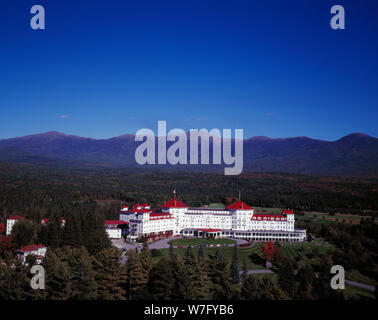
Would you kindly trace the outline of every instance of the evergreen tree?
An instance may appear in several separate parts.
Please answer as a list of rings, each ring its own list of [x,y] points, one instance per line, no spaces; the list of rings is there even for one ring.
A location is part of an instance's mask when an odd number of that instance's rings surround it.
[[[233,294],[230,281],[230,273],[225,262],[224,261],[223,256],[218,248],[216,252],[215,256],[212,256],[209,264],[209,279],[211,280],[212,288],[211,287],[212,298],[218,300],[227,300],[231,298]]]
[[[238,250],[237,245],[235,245],[234,249],[234,253],[232,261],[231,270],[231,276],[232,282],[236,284],[240,283],[241,280],[240,275],[240,268]]]
[[[171,259],[174,254],[174,249],[172,241],[171,240],[169,247],[169,256]]]
[[[204,259],[205,259],[205,254],[203,245],[201,244],[198,250],[198,258],[199,260]]]
[[[296,297],[300,299],[310,299],[310,300],[314,298],[313,295],[312,291],[313,285],[315,279],[315,275],[310,265],[309,264],[305,264],[302,268],[300,268],[297,274],[296,278],[298,283]]]
[[[86,222],[88,229],[86,229],[87,235],[87,244],[86,246],[90,254],[95,254],[104,249],[111,247],[111,242],[105,230],[104,222],[101,218],[94,216],[89,215],[87,212],[86,217]]]
[[[160,300],[158,299],[167,300],[172,299],[174,284],[172,269],[169,259],[165,256],[163,256],[156,265],[154,265],[150,273],[149,281],[148,285],[149,291],[154,299]]]
[[[63,241],[63,231],[61,225],[61,217],[56,214],[53,215],[53,216],[47,224],[46,226],[41,226],[45,228],[46,228],[48,235],[47,245],[50,247],[54,248],[58,248],[62,245]]]
[[[242,271],[243,271],[242,275],[242,279],[243,283],[247,280],[248,276],[248,267],[247,262],[244,258],[243,260]]]
[[[274,285],[273,281],[268,276],[264,276],[260,282],[260,290],[261,294],[260,298],[264,300],[287,300],[291,298],[282,290],[278,287]]]
[[[295,269],[295,264],[292,260],[288,258],[284,258],[280,266],[280,268],[278,274],[278,281],[280,288],[286,292],[291,297],[295,297],[296,287],[296,282],[294,273]]]
[[[194,256],[195,256],[191,245],[188,245],[187,250],[185,254],[185,257],[186,259],[190,258],[194,258]]]
[[[4,263],[0,259],[0,300],[4,299],[11,300],[23,300],[28,297],[28,293],[31,289],[30,284],[27,277],[27,267],[15,259],[8,265]]]
[[[126,284],[127,296],[130,299],[136,299],[145,298],[147,293],[147,284],[149,280],[149,272],[145,268],[142,261],[141,254],[138,253],[137,249],[134,251],[130,251],[126,266],[127,278]]]
[[[70,270],[68,265],[66,262],[62,262],[56,254],[53,249],[49,248],[44,259],[43,258],[42,264],[45,269],[45,288],[47,299],[56,300],[65,300],[69,298],[71,293]]]
[[[258,281],[253,275],[248,275],[243,282],[243,284],[241,290],[241,295],[242,299],[249,300],[256,300],[260,298],[260,287]]]
[[[140,255],[141,262],[143,267],[146,271],[148,274],[151,270],[153,265],[153,261],[150,249],[149,248],[147,243],[144,243]]]
[[[20,220],[13,226],[12,233],[12,242],[15,244],[16,248],[20,249],[23,246],[31,244],[34,242],[35,230],[34,226],[32,222],[28,220]]]
[[[92,299],[96,297],[97,284],[95,278],[95,273],[93,269],[92,262],[87,250],[84,246],[73,250],[72,251],[72,255],[70,260],[71,276],[72,291],[71,296],[74,299],[85,300]]]
[[[104,249],[97,253],[92,260],[93,268],[96,273],[95,278],[98,287],[97,292],[97,298],[101,300],[118,300],[125,299],[125,293],[124,286],[126,277],[125,270],[120,261],[122,254],[120,250],[114,247]]]
[[[63,235],[64,243],[72,247],[78,247],[85,244],[83,240],[81,235],[87,231],[81,229],[81,215],[79,214],[67,213],[65,217],[66,221],[64,228],[64,233]]]
[[[187,292],[187,288],[190,284],[190,278],[186,270],[184,260],[171,250],[170,254],[169,259],[171,267],[173,280],[174,283],[172,293],[172,299],[177,300],[186,299]]]

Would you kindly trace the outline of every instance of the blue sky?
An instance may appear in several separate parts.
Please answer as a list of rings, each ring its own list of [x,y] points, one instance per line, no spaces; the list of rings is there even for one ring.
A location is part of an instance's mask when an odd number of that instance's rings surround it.
[[[245,137],[259,136],[280,137],[307,136],[320,139],[334,140],[353,132],[361,132],[378,137],[378,4],[376,0],[352,1],[305,0],[267,1],[135,1],[109,0],[105,1],[41,0],[2,0],[0,6],[0,139],[55,130],[66,133],[96,138],[107,138],[147,128],[157,131],[157,120],[166,120],[168,129],[213,128],[243,128]],[[30,25],[30,8],[37,3],[43,5],[46,11],[46,30],[31,30]],[[335,31],[330,28],[330,7],[336,4],[344,5],[346,15],[346,29]]]

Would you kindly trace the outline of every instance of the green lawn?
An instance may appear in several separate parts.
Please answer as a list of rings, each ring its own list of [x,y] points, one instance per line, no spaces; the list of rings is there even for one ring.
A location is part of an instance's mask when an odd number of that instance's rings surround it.
[[[256,253],[262,256],[261,252],[259,250],[261,243],[257,243],[254,247],[250,248],[238,248],[240,265],[242,266],[243,260],[245,259],[247,266],[249,270],[266,269],[265,265],[260,265],[254,264],[251,260],[250,256],[252,253]],[[226,260],[229,265],[231,265],[232,259],[234,252],[234,247],[219,247],[225,260]],[[217,249],[217,247],[210,248],[204,248],[205,256],[214,255]],[[188,248],[175,248],[174,251],[180,256],[184,256]],[[168,249],[160,249],[161,255],[168,255]],[[198,248],[193,248],[194,252],[197,256]],[[161,257],[154,257],[154,261],[157,262]]]
[[[323,241],[319,240],[315,240],[311,242],[295,243],[282,243],[281,246],[283,255],[287,257],[295,258],[298,256],[306,260],[307,258],[305,254],[308,253],[312,253],[313,248],[317,248],[320,254],[326,253],[328,250],[332,250],[336,248],[333,245]]]
[[[214,245],[219,244],[235,244],[235,240],[225,239],[220,238],[218,239],[195,238],[179,238],[177,239],[172,240],[168,243],[172,243],[175,246],[184,246],[191,245],[191,246],[204,244],[206,245],[210,245],[210,244]]]
[[[361,218],[371,218],[371,216],[350,215],[344,214],[329,215],[328,213],[314,212],[305,212],[303,216],[301,215],[296,215],[296,219],[299,221],[309,221],[313,222],[329,224],[330,223],[338,223],[336,222],[351,224],[351,223],[356,224],[360,223]]]

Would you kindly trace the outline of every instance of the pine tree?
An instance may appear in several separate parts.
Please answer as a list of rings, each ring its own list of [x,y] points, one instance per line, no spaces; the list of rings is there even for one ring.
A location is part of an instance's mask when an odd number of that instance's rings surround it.
[[[47,299],[56,300],[65,300],[69,298],[71,293],[70,270],[68,265],[66,262],[62,262],[56,254],[53,249],[49,248],[44,259],[43,258],[42,264],[45,269],[45,288]]]
[[[149,273],[151,270],[153,265],[153,261],[150,249],[149,248],[147,243],[144,243],[140,254],[140,258],[142,263],[143,268]]]
[[[47,229],[48,237],[47,245],[50,247],[54,248],[58,248],[62,245],[63,239],[63,234],[61,226],[61,217],[56,214],[53,215],[53,216],[45,227]]]
[[[198,252],[198,258],[199,260],[204,259],[205,259],[205,254],[203,245],[201,244],[199,249]]]
[[[88,238],[87,247],[89,253],[94,254],[104,249],[111,247],[111,242],[106,232],[103,220],[99,218],[94,216],[90,216],[88,213],[86,219],[88,228],[87,231],[87,240]]]
[[[246,278],[243,282],[243,284],[241,290],[241,297],[246,300],[256,300],[260,298],[260,287],[258,281],[253,275],[250,275],[246,277]]]
[[[153,298],[159,300],[159,299],[166,300],[172,299],[173,292],[174,288],[174,283],[172,270],[171,265],[169,259],[165,256],[163,256],[156,265],[154,265],[150,273],[149,281],[148,285],[149,291],[152,295]]]
[[[243,259],[242,271],[243,271],[242,275],[242,279],[243,283],[247,280],[248,276],[248,267],[246,259]]]
[[[95,278],[98,287],[97,292],[97,298],[101,300],[116,300],[125,299],[125,293],[124,286],[126,278],[125,270],[120,261],[122,254],[120,250],[114,247],[104,249],[99,252],[94,256],[92,261],[93,265],[93,269],[96,273]]]
[[[147,285],[149,278],[150,273],[144,268],[142,261],[141,256],[136,249],[135,251],[130,251],[126,266],[127,278],[126,284],[127,296],[130,299],[137,299],[146,297],[147,291]]]
[[[27,272],[27,268],[24,264],[23,266],[18,260],[14,260],[8,265],[0,261],[0,300],[25,300],[28,296],[28,292],[31,292],[30,282],[28,282]]]
[[[174,254],[174,249],[172,241],[171,240],[169,247],[169,256],[171,259]]]
[[[287,300],[291,298],[282,290],[276,286],[274,284],[272,280],[266,276],[264,276],[260,282],[260,290],[261,294],[260,298],[264,300]]]
[[[71,214],[73,213],[67,213],[65,217],[66,221],[64,228],[64,233],[63,235],[64,243],[72,247],[78,247],[81,245],[85,245],[81,236],[84,231],[85,233],[85,230],[81,231],[81,215]]]
[[[278,281],[280,288],[286,292],[290,297],[294,297],[295,296],[296,288],[296,281],[294,273],[295,268],[295,264],[292,260],[288,258],[284,258],[280,266],[280,268],[278,274]]]
[[[35,230],[34,226],[32,222],[28,220],[19,220],[14,226],[12,230],[12,241],[19,250],[22,246],[23,246],[31,244],[34,242]]]
[[[95,280],[95,273],[93,269],[92,262],[87,250],[85,247],[80,247],[80,248],[72,250],[72,255],[70,260],[71,276],[72,292],[71,297],[74,299],[85,300],[92,299],[96,297],[97,284]]]
[[[187,250],[185,254],[185,259],[191,258],[195,258],[193,257],[195,256],[191,245],[188,245]]]
[[[185,264],[181,257],[172,251],[170,252],[169,259],[171,267],[172,273],[173,282],[172,299],[177,300],[184,299],[186,298],[187,288],[190,284],[190,277],[186,271]]]
[[[235,245],[234,249],[234,253],[231,266],[231,276],[232,282],[236,284],[240,283],[241,280],[240,275],[240,271],[239,258],[237,245]]]
[[[212,286],[211,290],[210,290],[212,294],[212,298],[218,300],[226,300],[230,299],[233,294],[230,281],[230,273],[225,262],[224,261],[223,256],[221,252],[218,247],[215,256],[212,256],[209,265],[209,279],[211,280]]]

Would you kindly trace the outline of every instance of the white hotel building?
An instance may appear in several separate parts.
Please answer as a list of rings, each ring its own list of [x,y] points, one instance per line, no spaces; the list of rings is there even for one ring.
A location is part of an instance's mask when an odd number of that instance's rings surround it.
[[[138,204],[133,206],[130,211],[128,207],[123,206],[120,213],[120,220],[129,223],[129,232],[140,238],[155,238],[176,235],[191,237],[207,237],[205,236],[240,238],[257,241],[281,241],[298,242],[306,240],[306,230],[294,228],[295,214],[289,210],[284,210],[280,213],[255,213],[254,209],[239,200],[224,209],[202,208],[191,208],[176,199],[173,199],[163,205],[159,211],[153,211],[148,204]]]

